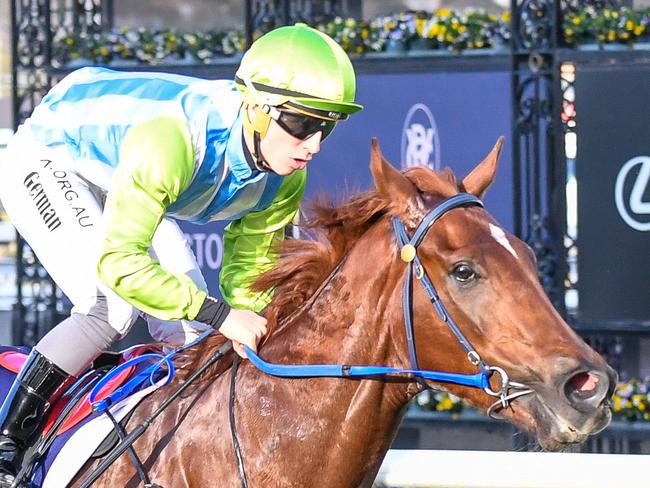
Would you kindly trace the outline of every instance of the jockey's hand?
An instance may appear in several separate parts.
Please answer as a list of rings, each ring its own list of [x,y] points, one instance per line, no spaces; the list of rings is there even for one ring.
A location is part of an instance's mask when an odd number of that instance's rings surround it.
[[[257,346],[262,337],[267,333],[267,320],[263,317],[251,311],[236,309],[231,309],[228,315],[219,329],[219,332],[232,341],[234,350],[243,358],[247,358],[244,348],[244,344],[257,353]]]
[[[257,353],[257,345],[262,337],[266,334],[267,330],[265,318],[251,311],[231,308],[226,302],[208,296],[205,300],[194,320],[205,323],[218,331],[233,342],[233,348],[242,358],[246,358],[244,347],[247,346]]]

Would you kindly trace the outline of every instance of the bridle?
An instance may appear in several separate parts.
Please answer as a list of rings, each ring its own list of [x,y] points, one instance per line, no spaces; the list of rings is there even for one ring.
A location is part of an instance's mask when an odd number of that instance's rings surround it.
[[[403,299],[404,322],[410,361],[410,369],[395,368],[383,366],[324,365],[287,365],[270,363],[263,360],[249,348],[245,348],[249,359],[260,370],[268,374],[281,377],[361,377],[395,375],[407,375],[425,387],[430,387],[424,380],[452,383],[483,389],[485,393],[498,399],[488,408],[488,414],[495,419],[494,412],[500,408],[506,408],[514,399],[534,392],[522,383],[512,382],[503,367],[488,365],[473,347],[450,315],[440,298],[417,254],[417,249],[430,228],[444,215],[455,208],[471,205],[483,206],[482,201],[476,196],[466,193],[460,193],[444,200],[430,210],[417,227],[412,238],[408,236],[405,226],[400,219],[393,217],[392,222],[401,258],[409,267],[404,284]],[[468,361],[480,370],[477,374],[466,374],[421,370],[418,366],[414,335],[412,285],[414,276],[422,284],[428,297],[440,318],[450,329],[467,354]],[[500,387],[496,390],[492,389],[489,379],[496,373],[500,376]]]
[[[432,209],[422,220],[415,230],[413,237],[409,238],[405,226],[399,218],[393,217],[392,222],[393,228],[400,251],[400,258],[408,264],[408,270],[403,289],[403,307],[405,328],[409,355],[412,370],[420,371],[418,366],[413,323],[413,276],[421,283],[428,297],[439,317],[450,329],[461,346],[466,351],[468,361],[474,366],[479,367],[481,383],[473,386],[481,387],[488,395],[499,398],[488,408],[488,415],[492,416],[497,407],[505,408],[516,398],[534,392],[521,383],[511,381],[505,370],[501,367],[488,365],[481,357],[462,332],[445,307],[417,254],[417,249],[429,230],[443,215],[456,208],[471,205],[483,207],[483,202],[476,196],[466,193],[460,193],[444,200]],[[493,390],[489,383],[489,379],[495,372],[501,376],[501,384],[498,390]],[[423,386],[428,387],[423,380],[424,376],[416,376]]]

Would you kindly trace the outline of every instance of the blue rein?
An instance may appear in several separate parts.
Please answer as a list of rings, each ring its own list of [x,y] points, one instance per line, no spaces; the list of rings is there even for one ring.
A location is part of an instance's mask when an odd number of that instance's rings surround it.
[[[329,377],[354,378],[390,375],[407,375],[420,381],[424,379],[473,387],[490,391],[489,378],[494,370],[483,361],[446,310],[417,255],[417,248],[431,226],[447,212],[460,206],[473,205],[484,206],[480,199],[470,194],[461,193],[444,200],[426,215],[417,228],[412,238],[409,238],[403,223],[398,218],[393,218],[392,223],[402,259],[409,267],[404,285],[403,302],[405,329],[411,365],[411,369],[405,369],[380,366],[328,365],[283,365],[266,362],[249,348],[244,347],[249,359],[258,369],[267,374],[286,378]],[[424,370],[418,368],[413,322],[412,299],[412,284],[414,275],[417,280],[421,282],[430,300],[439,316],[448,326],[467,353],[468,360],[481,370],[475,375]]]
[[[488,376],[483,372],[472,375],[413,369],[406,369],[378,366],[323,365],[283,365],[266,362],[249,348],[244,346],[249,359],[260,371],[273,376],[289,378],[332,377],[355,378],[391,375],[407,375],[436,381],[454,383],[483,389],[489,387]]]

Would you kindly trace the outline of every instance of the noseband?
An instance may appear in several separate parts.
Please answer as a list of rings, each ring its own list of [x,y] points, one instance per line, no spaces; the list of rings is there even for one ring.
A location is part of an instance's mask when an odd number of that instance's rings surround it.
[[[424,380],[452,383],[483,389],[487,394],[498,399],[488,408],[488,413],[492,418],[496,408],[505,408],[516,398],[534,392],[523,384],[511,381],[504,368],[489,365],[482,359],[447,311],[417,254],[417,248],[432,225],[446,213],[461,206],[476,205],[483,207],[482,200],[470,194],[461,193],[444,200],[427,214],[415,230],[413,237],[409,238],[404,225],[399,219],[393,218],[392,223],[402,259],[409,267],[404,284],[403,301],[404,321],[411,369],[405,369],[380,366],[324,365],[293,365],[275,364],[264,361],[249,348],[245,347],[249,359],[259,369],[268,374],[281,377],[362,377],[392,375],[409,375],[425,387],[429,387]],[[414,339],[412,290],[413,276],[422,284],[439,317],[451,330],[461,346],[465,349],[469,362],[480,370],[477,374],[463,374],[419,369]],[[492,389],[489,379],[496,373],[500,376],[500,387],[496,390]]]

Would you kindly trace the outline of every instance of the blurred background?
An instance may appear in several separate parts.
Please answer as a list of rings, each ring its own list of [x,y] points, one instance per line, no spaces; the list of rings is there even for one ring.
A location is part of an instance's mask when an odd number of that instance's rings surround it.
[[[371,184],[367,168],[370,137],[377,136],[387,157],[399,168],[422,164],[438,169],[448,165],[461,176],[481,160],[501,134],[507,137],[498,177],[486,200],[488,209],[504,226],[531,244],[538,260],[540,280],[557,309],[569,323],[617,369],[622,379],[615,397],[616,422],[582,449],[593,452],[650,453],[650,339],[650,306],[648,280],[650,273],[650,184],[650,138],[648,133],[650,106],[650,0],[614,1],[411,0],[267,1],[151,0],[0,0],[0,158],[7,140],[52,85],[78,66],[97,65],[123,69],[170,71],[209,78],[231,78],[248,43],[273,27],[302,20],[332,35],[352,57],[358,76],[359,101],[367,108],[331,136],[310,173],[309,197],[323,191],[339,198]],[[0,205],[0,343],[32,344],[69,311],[70,304],[14,230]],[[488,449],[525,449],[527,440],[504,424],[489,422],[449,395],[427,393],[416,400],[396,440],[396,447],[434,447]],[[221,225],[183,227],[214,294],[222,255]],[[142,326],[123,345],[148,339]]]

